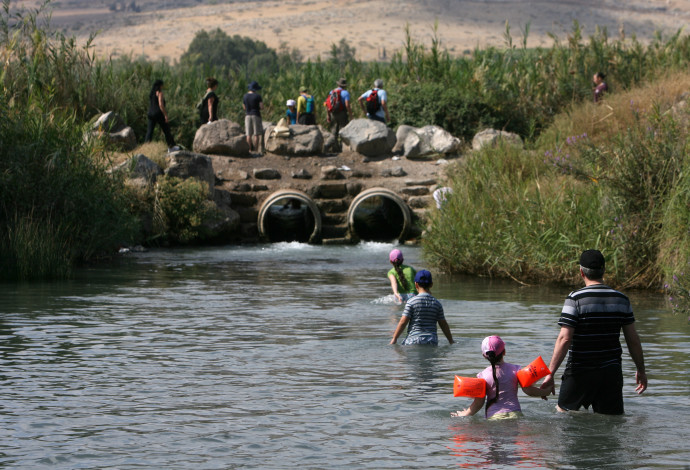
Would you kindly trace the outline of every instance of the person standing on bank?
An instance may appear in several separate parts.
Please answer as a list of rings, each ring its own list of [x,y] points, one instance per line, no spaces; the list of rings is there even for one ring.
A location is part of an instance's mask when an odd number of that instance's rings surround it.
[[[376,79],[374,83],[374,88],[367,91],[358,98],[358,101],[362,110],[368,118],[374,120],[386,123],[390,120],[387,104],[387,95],[386,91],[382,89],[383,85],[383,79]]]
[[[218,102],[218,97],[215,92],[218,87],[218,81],[214,78],[206,78],[207,91],[201,101],[199,110],[200,114],[200,126],[218,120],[217,114]]]
[[[595,413],[618,415],[624,413],[623,397],[622,348],[619,339],[621,328],[631,356],[636,366],[636,390],[639,395],[647,389],[647,381],[642,346],[634,325],[634,316],[628,297],[604,284],[605,259],[599,250],[585,250],[580,257],[580,274],[585,284],[584,288],[571,292],[566,299],[558,323],[561,327],[549,366],[551,374],[546,377],[541,387],[555,394],[554,375],[568,353],[568,359],[559,392],[557,410],[562,411],[577,411],[581,407],[588,409],[590,405]]]
[[[297,100],[297,123],[303,125],[316,125],[315,100],[313,96],[308,91],[307,86],[300,86],[300,95]]]
[[[248,87],[248,91],[243,98],[243,107],[245,111],[245,129],[247,141],[251,151],[259,151],[259,147],[260,137],[263,133],[263,127],[261,115],[261,111],[263,108],[262,96],[257,92],[262,88],[256,81],[252,81]]]
[[[340,130],[346,126],[352,117],[352,112],[350,102],[350,95],[347,89],[347,79],[341,78],[336,82],[337,87],[330,92],[325,104],[327,111],[327,121],[331,126],[331,131],[338,142]]]
[[[608,90],[608,85],[604,80],[606,76],[602,72],[598,72],[593,76],[593,80],[595,87],[593,90],[593,98],[595,103],[597,103],[603,99],[604,95]]]
[[[147,114],[148,120],[148,124],[147,131],[144,142],[151,142],[156,124],[159,125],[164,134],[168,148],[168,152],[180,150],[180,147],[176,145],[175,141],[171,133],[163,90],[164,84],[163,80],[159,79],[155,81],[149,94],[149,106]]]

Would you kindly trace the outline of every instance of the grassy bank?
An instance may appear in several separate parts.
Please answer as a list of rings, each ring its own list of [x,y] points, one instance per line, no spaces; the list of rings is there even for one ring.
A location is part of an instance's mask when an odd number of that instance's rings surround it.
[[[688,124],[690,108],[684,106],[683,93],[690,89],[690,75],[670,74],[650,84],[610,95],[602,105],[581,104],[556,117],[552,125],[524,149],[507,147],[482,150],[451,166],[446,177],[455,192],[443,211],[434,213],[429,233],[423,244],[428,260],[448,270],[511,278],[526,284],[549,282],[578,284],[576,264],[580,252],[587,248],[599,248],[607,258],[607,281],[615,286],[661,289],[664,284],[678,303],[684,300],[676,293],[688,292],[686,273],[690,256],[690,177]]]

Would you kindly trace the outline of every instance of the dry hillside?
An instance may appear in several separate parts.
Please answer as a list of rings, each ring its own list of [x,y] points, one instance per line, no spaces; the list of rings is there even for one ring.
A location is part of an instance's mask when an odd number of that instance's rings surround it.
[[[229,34],[237,34],[258,39],[277,49],[284,43],[301,51],[304,57],[327,56],[331,45],[344,37],[357,51],[357,58],[365,60],[375,59],[402,46],[405,24],[409,24],[415,38],[428,42],[434,22],[438,22],[439,35],[446,47],[458,54],[478,46],[502,45],[505,22],[509,21],[515,42],[519,42],[525,25],[530,24],[529,46],[550,45],[549,32],[564,37],[575,19],[584,26],[585,34],[593,33],[596,25],[605,26],[613,37],[622,32],[629,38],[633,34],[642,39],[650,39],[657,30],[669,35],[687,24],[690,19],[690,0],[569,0],[564,1],[542,0],[315,0],[307,1],[233,0],[63,0],[52,3],[52,25],[69,33],[84,37],[98,30],[95,46],[99,55],[144,54],[150,58],[178,58],[186,49],[197,30],[220,28]],[[14,7],[29,8],[39,4],[36,0],[14,0]]]

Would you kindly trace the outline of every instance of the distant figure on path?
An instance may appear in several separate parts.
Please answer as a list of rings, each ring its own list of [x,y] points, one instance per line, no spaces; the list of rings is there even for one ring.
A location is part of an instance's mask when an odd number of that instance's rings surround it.
[[[622,350],[619,340],[621,328],[631,356],[636,366],[636,390],[639,395],[647,389],[647,381],[642,346],[634,325],[635,319],[628,297],[604,284],[605,259],[599,250],[585,250],[580,257],[580,274],[585,284],[584,288],[571,292],[566,299],[558,323],[561,327],[549,366],[551,374],[546,377],[541,387],[555,394],[554,375],[567,354],[568,358],[559,393],[557,410],[562,411],[576,411],[583,407],[587,410],[591,404],[594,413],[617,415],[624,413],[623,397]]]
[[[608,85],[604,80],[606,76],[602,72],[598,72],[593,76],[593,80],[595,87],[593,90],[593,98],[595,103],[599,102],[603,99],[604,95],[608,90]]]
[[[214,78],[208,77],[206,81],[207,88],[206,93],[199,104],[200,120],[200,126],[218,120],[217,112],[218,104],[218,97],[215,92],[218,87],[218,81]]]
[[[156,124],[159,125],[164,134],[168,148],[168,152],[180,150],[180,146],[177,146],[171,132],[168,122],[169,121],[163,91],[164,81],[159,79],[155,81],[149,94],[148,123],[147,131],[144,142],[151,142]]]
[[[300,95],[297,100],[297,123],[304,125],[316,125],[315,99],[309,92],[307,86],[300,86]]]
[[[438,345],[437,328],[437,322],[451,345],[454,343],[451,331],[445,318],[443,308],[440,302],[431,295],[430,290],[433,285],[431,273],[426,270],[420,270],[415,277],[415,286],[419,294],[411,298],[405,305],[402,316],[389,344],[396,344],[397,340],[407,325],[408,333],[402,345]]]
[[[247,141],[251,151],[259,151],[259,147],[260,137],[263,133],[263,125],[261,115],[261,111],[263,108],[262,96],[257,92],[262,88],[256,81],[252,81],[248,87],[248,91],[243,97],[243,108],[245,111],[245,129]]]
[[[348,81],[344,78],[340,78],[337,82],[337,88],[333,89],[330,93],[324,104],[328,112],[327,117],[327,121],[331,126],[331,131],[338,142],[340,129],[347,125],[352,116],[352,112],[350,102],[350,93],[346,90]]]
[[[383,85],[383,79],[376,79],[374,83],[374,88],[367,91],[358,98],[358,101],[362,110],[369,119],[375,120],[386,123],[390,120],[387,104],[387,95],[386,91],[382,89]]]

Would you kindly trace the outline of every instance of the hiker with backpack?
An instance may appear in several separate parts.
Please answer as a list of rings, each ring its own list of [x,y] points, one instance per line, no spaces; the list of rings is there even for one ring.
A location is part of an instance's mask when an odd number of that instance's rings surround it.
[[[316,125],[315,102],[314,98],[308,91],[307,87],[303,86],[300,86],[300,95],[297,100],[297,105],[296,109],[297,115],[297,123],[304,125]]]
[[[387,95],[386,91],[382,89],[383,85],[383,79],[376,79],[374,83],[374,88],[367,91],[358,98],[358,101],[363,111],[369,119],[375,120],[386,123],[390,120],[387,105]]]
[[[215,92],[218,87],[218,81],[214,78],[210,77],[206,79],[207,90],[204,96],[197,105],[197,108],[199,112],[200,120],[199,126],[218,120],[217,114],[218,102],[218,97]]]
[[[350,104],[350,93],[346,90],[347,82],[345,78],[341,78],[336,82],[337,87],[329,93],[329,95],[324,104],[327,110],[327,121],[331,126],[331,130],[337,141],[338,139],[340,130],[347,125],[352,116],[352,112]]]

